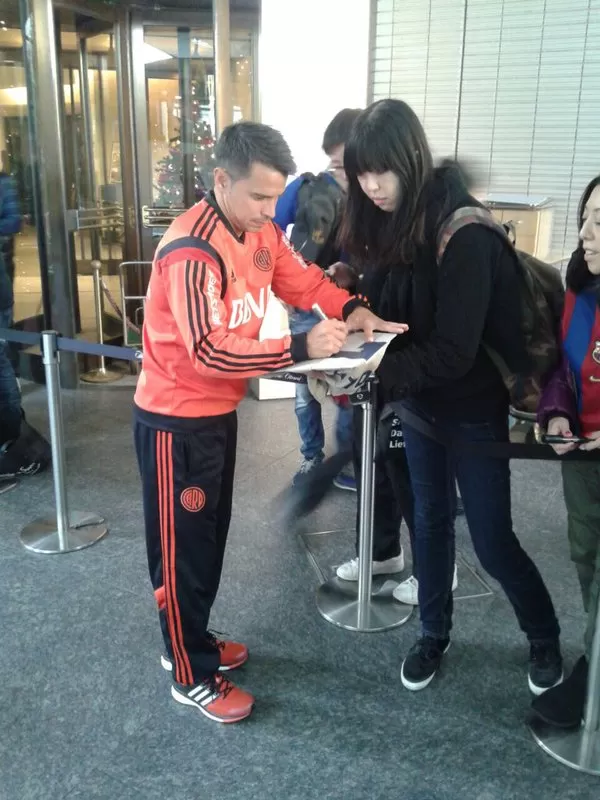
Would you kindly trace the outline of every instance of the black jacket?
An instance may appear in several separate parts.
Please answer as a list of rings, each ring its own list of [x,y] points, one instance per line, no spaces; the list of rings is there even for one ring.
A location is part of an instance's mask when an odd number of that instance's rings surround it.
[[[413,263],[390,269],[377,306],[380,315],[393,321],[406,321],[410,327],[410,332],[394,340],[377,371],[385,401],[398,400],[410,397],[430,413],[471,421],[479,421],[508,406],[508,395],[501,377],[482,345],[483,340],[500,353],[514,371],[522,370],[526,366],[527,357],[521,332],[518,262],[511,249],[498,234],[482,225],[473,224],[461,229],[451,238],[439,268],[436,262],[436,242],[442,221],[457,208],[479,204],[468,193],[457,172],[451,168],[437,169],[428,189],[425,229],[426,244],[418,250]]]
[[[0,251],[0,311],[5,311],[11,308],[14,300],[12,283],[6,267],[5,255]]]

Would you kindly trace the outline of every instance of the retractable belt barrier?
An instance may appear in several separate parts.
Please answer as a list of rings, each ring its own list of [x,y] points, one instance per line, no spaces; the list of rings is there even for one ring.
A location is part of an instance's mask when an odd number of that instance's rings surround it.
[[[93,544],[106,535],[108,531],[103,518],[94,513],[69,510],[67,500],[65,447],[59,365],[59,351],[80,353],[128,361],[142,361],[142,351],[110,345],[103,345],[61,337],[54,330],[37,333],[26,332],[10,329],[0,329],[0,341],[13,342],[30,346],[41,346],[46,383],[56,514],[34,520],[21,531],[20,538],[25,548],[36,553],[49,554],[64,553],[82,549]]]
[[[442,431],[432,423],[409,410],[396,404],[386,407],[380,420],[382,423],[393,415],[397,415],[401,422],[438,443],[451,448],[455,451],[470,454],[501,459],[565,461],[565,460],[584,461],[598,461],[600,457],[600,451],[591,451],[587,452],[578,450],[572,451],[562,456],[555,453],[551,446],[534,441],[530,442],[466,442],[446,431]],[[384,442],[380,440],[379,445],[380,453]],[[384,436],[385,426],[382,426],[381,435]]]

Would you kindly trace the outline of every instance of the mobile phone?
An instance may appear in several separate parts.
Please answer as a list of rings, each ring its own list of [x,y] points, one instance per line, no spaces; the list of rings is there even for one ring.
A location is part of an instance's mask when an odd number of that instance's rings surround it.
[[[562,435],[542,433],[540,437],[541,443],[550,445],[557,444],[583,444],[592,441],[590,438],[575,436],[567,437]]]

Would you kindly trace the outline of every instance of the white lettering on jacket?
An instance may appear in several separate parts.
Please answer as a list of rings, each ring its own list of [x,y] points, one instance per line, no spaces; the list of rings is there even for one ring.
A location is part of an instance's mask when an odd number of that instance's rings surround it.
[[[207,288],[207,294],[209,303],[211,320],[212,324],[217,326],[221,326],[221,319],[219,311],[219,297],[217,293],[217,282],[214,276],[210,274],[208,279]]]
[[[260,320],[264,319],[271,291],[270,287],[262,287],[259,291],[258,299],[257,301],[251,292],[246,292],[242,298],[237,298],[232,300],[231,313],[227,329],[232,330],[248,323],[254,317]]]
[[[291,254],[300,266],[306,271],[308,265],[301,255],[294,247],[291,243],[287,236],[283,233],[282,238],[283,242],[287,247]]]

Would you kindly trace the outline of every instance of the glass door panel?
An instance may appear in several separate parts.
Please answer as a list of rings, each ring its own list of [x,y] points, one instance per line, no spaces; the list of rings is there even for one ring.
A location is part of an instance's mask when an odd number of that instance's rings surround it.
[[[153,26],[144,27],[144,48],[150,169],[152,180],[152,197],[148,198],[153,206],[176,208],[190,207],[212,184],[213,156],[215,141],[215,71],[212,30],[201,27]],[[232,89],[232,112],[234,121],[251,118],[254,105],[252,42],[250,31],[232,31],[230,54]]]
[[[61,51],[59,55],[63,71],[64,91],[64,117],[65,166],[67,181],[67,197],[77,288],[79,327],[84,333],[96,331],[91,261],[101,260],[104,285],[117,304],[119,299],[118,265],[123,259],[123,205],[122,201],[116,65],[113,24],[62,10],[59,14]],[[110,312],[104,315],[104,326],[107,336],[119,329],[119,322]]]
[[[14,301],[14,321],[16,326],[27,329],[38,330],[42,328],[43,306],[43,295],[33,194],[32,169],[28,127],[28,116],[29,112],[22,37],[17,3],[0,1],[0,170],[5,174],[0,184],[0,192],[16,192],[21,220],[21,231],[15,234],[7,232],[12,228],[9,220],[0,214],[0,243],[9,271],[13,277]]]

